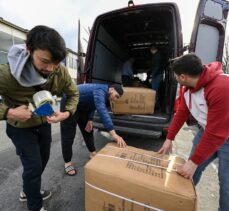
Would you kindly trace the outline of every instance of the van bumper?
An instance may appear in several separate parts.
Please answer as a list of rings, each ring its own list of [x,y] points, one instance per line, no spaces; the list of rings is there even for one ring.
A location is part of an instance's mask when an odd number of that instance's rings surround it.
[[[148,137],[157,139],[161,137],[162,136],[162,132],[160,131],[153,131],[141,129],[132,128],[121,126],[114,126],[115,131],[120,133],[129,134],[133,135],[140,136]],[[104,128],[102,123],[94,122],[93,125],[94,123],[94,128],[97,128],[99,130],[104,131]]]

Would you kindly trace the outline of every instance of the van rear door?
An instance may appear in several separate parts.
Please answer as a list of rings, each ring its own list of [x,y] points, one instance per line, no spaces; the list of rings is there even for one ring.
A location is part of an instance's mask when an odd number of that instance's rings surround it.
[[[229,6],[229,2],[222,0],[200,0],[197,11],[195,19],[194,26],[191,38],[189,51],[194,52],[201,58],[203,63],[206,64],[215,61],[222,61],[223,50],[224,46],[225,34],[226,25]]]

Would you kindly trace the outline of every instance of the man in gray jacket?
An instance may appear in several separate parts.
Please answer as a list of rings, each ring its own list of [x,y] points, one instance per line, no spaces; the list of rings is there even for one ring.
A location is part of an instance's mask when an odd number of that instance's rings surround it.
[[[0,120],[6,119],[7,123],[6,131],[8,136],[12,141],[16,148],[16,153],[19,156],[23,166],[23,189],[19,197],[20,201],[27,201],[28,210],[37,211],[43,210],[42,201],[50,197],[51,191],[41,191],[41,177],[44,170],[49,159],[51,142],[51,127],[50,123],[57,123],[67,118],[75,112],[78,102],[79,93],[72,81],[67,69],[59,63],[65,58],[66,54],[65,42],[58,32],[51,28],[44,26],[36,26],[27,34],[26,45],[16,45],[11,48],[8,55],[8,64],[0,65],[0,94],[4,100],[0,105]],[[62,96],[63,92],[68,97],[64,112],[57,111],[51,116],[37,116],[32,113],[28,106],[33,100],[33,95],[39,90],[46,90],[55,95]]]

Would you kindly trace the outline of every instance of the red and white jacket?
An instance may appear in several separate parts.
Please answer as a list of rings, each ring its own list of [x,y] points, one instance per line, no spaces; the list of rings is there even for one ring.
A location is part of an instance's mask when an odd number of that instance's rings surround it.
[[[204,70],[201,75],[199,79],[195,88],[185,88],[183,95],[181,97],[180,103],[177,111],[169,128],[167,139],[173,140],[180,129],[186,121],[191,113],[192,115],[204,129],[203,135],[193,154],[190,159],[198,165],[209,158],[220,146],[226,142],[229,135],[229,75],[223,74],[221,63],[217,62],[214,62],[204,66]]]

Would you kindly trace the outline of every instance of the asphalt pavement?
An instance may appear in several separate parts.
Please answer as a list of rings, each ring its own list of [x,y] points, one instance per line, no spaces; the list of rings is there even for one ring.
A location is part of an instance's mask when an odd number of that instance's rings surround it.
[[[59,124],[53,124],[52,127],[53,141],[52,143],[50,159],[42,178],[42,187],[45,189],[50,189],[53,194],[51,198],[44,203],[44,207],[49,211],[84,211],[84,166],[89,159],[89,154],[82,140],[82,136],[78,130],[73,147],[74,152],[72,161],[73,161],[78,171],[77,176],[69,176],[64,173],[64,165],[61,152],[60,136],[59,129]],[[0,121],[0,211],[27,211],[26,203],[19,202],[18,197],[21,189],[22,179],[21,181],[22,167],[19,158],[16,156],[15,149],[11,142],[7,137],[5,133],[5,121]],[[198,211],[216,211],[218,206],[218,192],[217,173],[214,165],[211,165],[206,171],[200,183],[196,188],[198,199]],[[174,146],[174,152],[182,157],[186,159],[188,156],[191,145],[191,140],[193,136],[192,131],[186,127],[178,134]],[[137,137],[124,136],[124,137],[129,145],[145,149],[156,151],[158,150],[163,142],[163,140],[154,140]],[[99,132],[95,130],[95,142],[97,150],[98,150],[108,143],[110,139]]]

